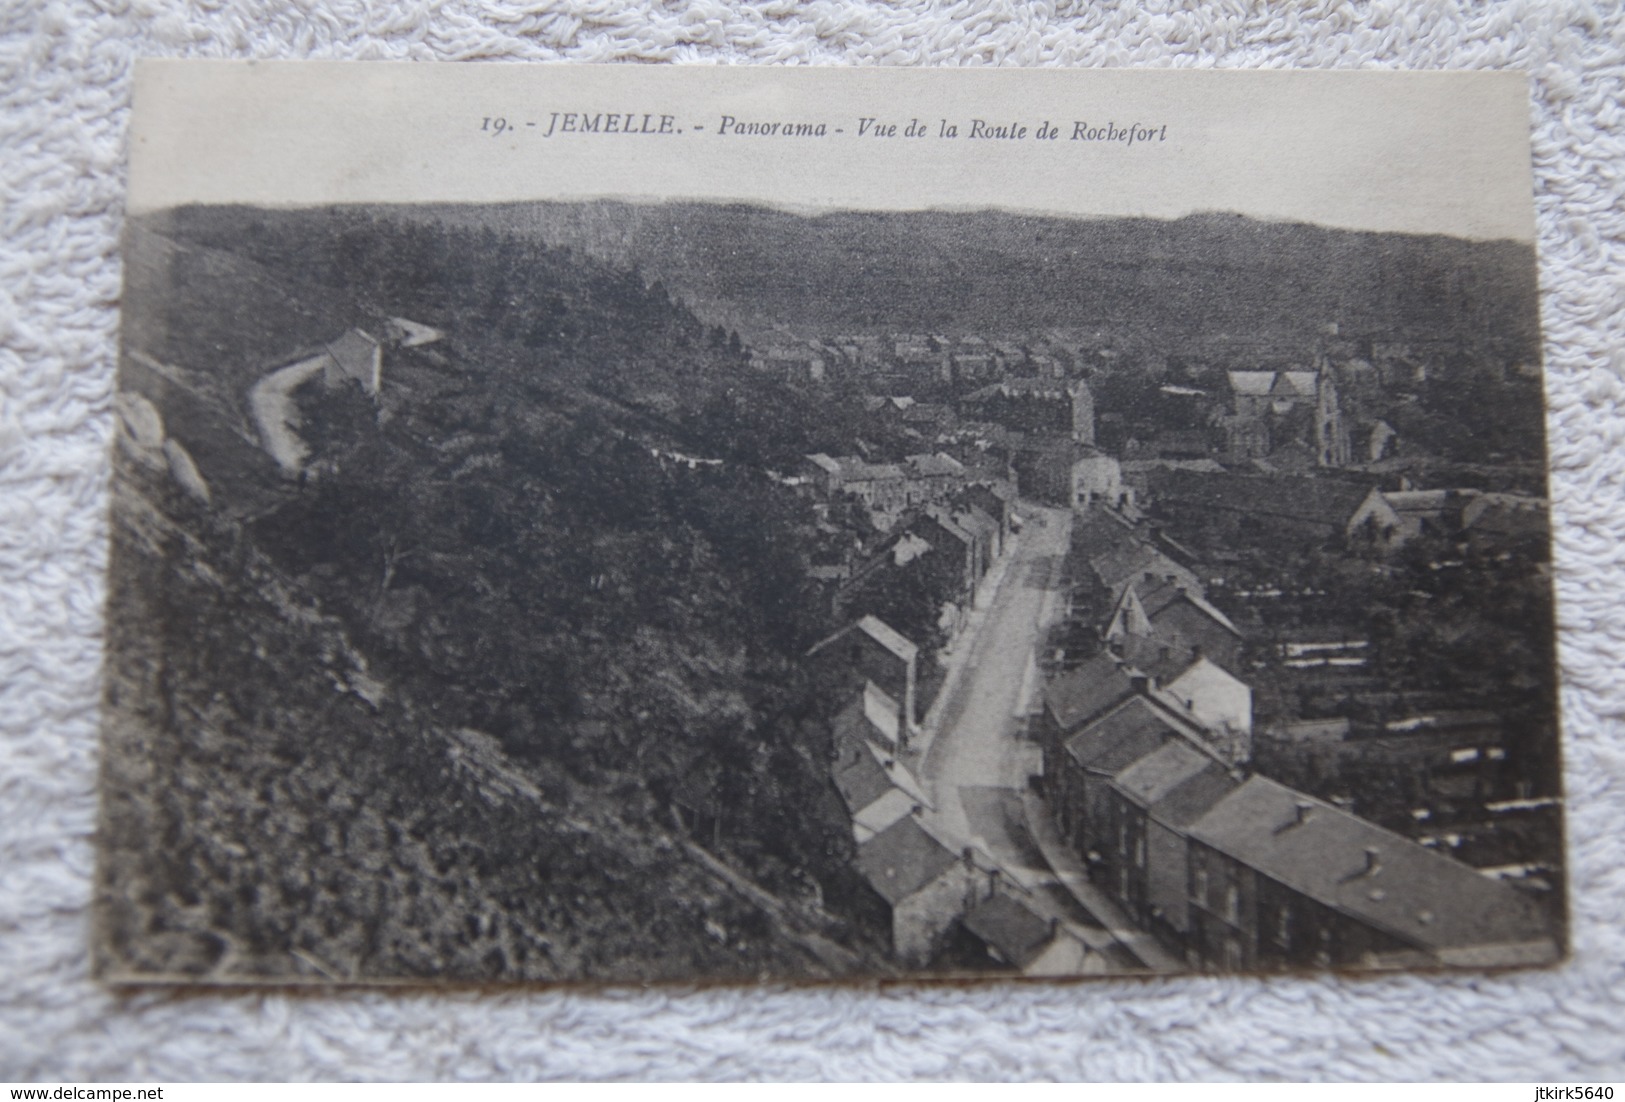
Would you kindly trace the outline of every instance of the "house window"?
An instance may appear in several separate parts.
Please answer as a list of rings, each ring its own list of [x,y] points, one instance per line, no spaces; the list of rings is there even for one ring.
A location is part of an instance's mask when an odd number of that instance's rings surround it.
[[[1286,950],[1290,949],[1291,941],[1291,914],[1290,909],[1284,902],[1277,911],[1274,932],[1274,939],[1277,945]]]
[[[1315,954],[1315,960],[1318,967],[1330,967],[1333,961],[1332,946],[1332,932],[1329,926],[1322,925],[1317,932],[1317,946]]]
[[[1141,834],[1137,839],[1136,844],[1136,864],[1141,869],[1145,868],[1147,861],[1147,841],[1145,835]]]
[[[1224,967],[1230,971],[1239,971],[1243,969],[1242,948],[1239,940],[1234,937],[1227,937],[1224,942]]]
[[[1226,885],[1225,893],[1224,910],[1226,920],[1232,924],[1237,924],[1239,917],[1239,886],[1232,881]]]
[[[1198,864],[1194,870],[1193,878],[1194,882],[1192,894],[1194,901],[1206,906],[1209,887],[1208,871],[1204,865]]]

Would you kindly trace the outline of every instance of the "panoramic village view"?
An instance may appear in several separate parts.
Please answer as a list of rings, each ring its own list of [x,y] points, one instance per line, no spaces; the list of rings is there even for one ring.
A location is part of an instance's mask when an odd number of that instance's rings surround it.
[[[1543,964],[1565,953],[1565,903],[1543,427],[1532,257],[1526,247],[1200,218],[1171,223],[978,215],[803,216],[732,208],[592,205],[502,208],[184,209],[131,227],[115,489],[100,963],[107,976],[223,979],[709,979],[996,974],[1024,976]]]

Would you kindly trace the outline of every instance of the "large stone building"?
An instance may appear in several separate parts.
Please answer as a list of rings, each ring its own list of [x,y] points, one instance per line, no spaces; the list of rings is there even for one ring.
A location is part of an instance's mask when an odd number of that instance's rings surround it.
[[[1295,443],[1310,446],[1317,466],[1334,468],[1348,466],[1352,458],[1351,435],[1344,421],[1336,372],[1323,359],[1315,371],[1232,371],[1227,374],[1233,407],[1223,420],[1229,453],[1236,458],[1264,458]]]
[[[960,399],[960,415],[968,420],[994,423],[1015,431],[1034,436],[1067,438],[1079,444],[1093,445],[1095,441],[1095,412],[1093,396],[1084,380],[1032,377],[1009,379],[974,391]]]

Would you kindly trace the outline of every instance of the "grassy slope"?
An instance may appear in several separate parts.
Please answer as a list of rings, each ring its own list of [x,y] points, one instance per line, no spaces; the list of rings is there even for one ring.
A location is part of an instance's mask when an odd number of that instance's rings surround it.
[[[885,967],[865,929],[796,902],[779,915],[752,904],[701,863],[684,858],[668,832],[672,780],[728,785],[741,812],[723,854],[782,894],[812,875],[836,902],[847,894],[844,817],[822,773],[819,737],[783,714],[766,666],[739,653],[740,634],[757,617],[715,561],[732,537],[722,504],[739,486],[660,482],[651,456],[625,434],[648,432],[643,415],[605,422],[620,406],[566,384],[524,385],[527,358],[492,335],[401,370],[382,426],[336,422],[358,440],[336,447],[340,473],[315,493],[279,487],[233,418],[255,373],[364,319],[363,295],[299,282],[227,250],[174,241],[145,228],[133,232],[126,346],[163,363],[154,373],[127,356],[120,384],[143,388],[195,456],[225,508],[201,513],[160,478],[120,465],[111,582],[106,834],[113,842],[103,869],[103,967],[110,972],[207,977],[661,978],[821,975],[865,958],[834,958],[809,935],[819,928],[868,953],[865,969]],[[616,474],[661,485],[642,516],[591,515],[590,502],[617,502],[627,484],[559,483],[603,468],[603,457],[548,451],[561,438],[617,455]],[[404,537],[418,552],[381,598],[375,551]],[[624,545],[667,555],[666,569],[612,568]],[[333,509],[328,490],[348,489],[381,511]],[[588,597],[581,564],[616,578],[610,593]],[[620,344],[645,358],[660,351],[634,333]],[[755,805],[777,805],[787,821],[770,830]],[[254,498],[258,519],[244,524],[230,502]],[[614,305],[577,319],[587,327],[613,316]],[[548,695],[548,680],[592,690]]]

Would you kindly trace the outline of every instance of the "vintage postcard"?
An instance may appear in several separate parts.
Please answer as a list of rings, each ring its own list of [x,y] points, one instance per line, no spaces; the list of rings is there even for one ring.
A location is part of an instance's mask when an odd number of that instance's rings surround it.
[[[976,71],[150,62],[137,75],[115,428],[96,961],[107,982],[729,981],[1522,966],[1563,959],[1567,932],[1546,460],[1526,86],[1517,73]]]

